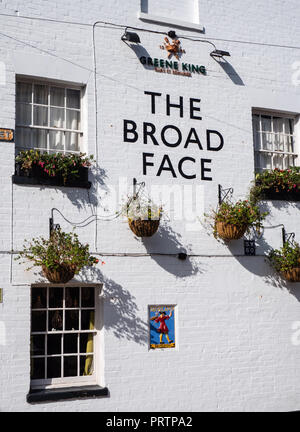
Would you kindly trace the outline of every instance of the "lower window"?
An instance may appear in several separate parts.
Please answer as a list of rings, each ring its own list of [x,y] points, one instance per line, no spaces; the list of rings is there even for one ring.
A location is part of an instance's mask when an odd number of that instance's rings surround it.
[[[32,286],[31,299],[31,388],[46,388],[85,384],[91,384],[96,382],[95,366],[96,362],[97,328],[95,321],[96,317],[96,294],[98,287],[94,285],[54,285],[45,284]]]

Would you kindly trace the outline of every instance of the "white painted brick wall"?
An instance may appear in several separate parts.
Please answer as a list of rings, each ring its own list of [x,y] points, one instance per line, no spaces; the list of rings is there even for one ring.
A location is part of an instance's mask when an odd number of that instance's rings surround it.
[[[292,344],[292,324],[300,318],[300,288],[274,282],[269,276],[272,272],[262,256],[242,257],[243,245],[240,240],[229,248],[217,242],[204,231],[188,232],[181,220],[168,222],[178,239],[173,242],[159,234],[143,242],[134,238],[125,221],[98,222],[98,251],[107,253],[130,252],[177,252],[178,247],[187,248],[194,255],[221,255],[217,257],[197,257],[183,263],[172,257],[107,257],[105,266],[98,268],[100,276],[92,281],[104,281],[104,364],[99,365],[110,392],[110,398],[30,405],[25,402],[30,382],[30,284],[37,278],[13,261],[10,275],[11,260],[7,251],[20,248],[25,238],[47,234],[51,207],[58,207],[71,221],[83,220],[91,214],[87,191],[81,190],[13,186],[13,215],[11,176],[14,170],[14,145],[0,143],[0,177],[1,193],[0,216],[0,285],[4,290],[4,302],[0,307],[0,321],[5,323],[6,346],[0,345],[0,411],[7,411],[118,411],[190,411],[209,410],[226,411],[299,410],[300,390],[300,347]],[[99,107],[99,162],[106,175],[98,192],[102,194],[105,186],[117,185],[120,176],[127,176],[129,184],[133,177],[148,184],[191,184],[180,179],[173,181],[166,175],[157,178],[153,169],[146,178],[142,174],[142,151],[155,152],[156,157],[168,153],[176,161],[186,155],[213,159],[213,182],[204,182],[205,209],[217,204],[217,184],[234,188],[236,199],[246,195],[253,175],[253,151],[251,107],[258,107],[300,112],[300,87],[293,86],[291,65],[300,59],[299,50],[216,40],[217,47],[231,52],[230,63],[245,85],[236,85],[209,55],[210,45],[184,41],[185,62],[207,65],[208,76],[190,78],[160,74],[144,69],[133,51],[120,41],[122,30],[100,27],[96,29]],[[1,16],[0,59],[6,63],[7,85],[1,87],[0,127],[15,128],[15,75],[19,67],[32,69],[32,75],[38,70],[56,70],[57,78],[87,83],[86,107],[87,116],[85,149],[95,155],[95,137],[92,38],[92,27]],[[294,46],[300,39],[298,2],[264,1],[205,1],[199,3],[200,22],[206,29],[205,37]],[[86,9],[82,1],[3,0],[0,4],[0,13],[39,17],[92,24],[97,19],[163,31],[167,28],[143,23],[137,19],[141,1],[89,1]],[[174,149],[142,143],[128,144],[122,142],[122,119],[135,120],[140,128],[143,121],[154,122],[158,130],[167,124],[176,124],[185,134],[195,126],[202,138],[208,128],[220,130],[225,139],[224,149],[218,153],[179,148]],[[149,352],[146,337],[148,304],[178,304],[178,349],[164,352]],[[178,96],[201,98],[202,121],[192,121],[187,117],[180,119],[175,109],[167,118],[164,105],[158,106],[158,115],[150,114],[149,98],[143,94],[145,90],[170,94],[174,102]],[[265,225],[283,224],[300,239],[299,204],[268,204],[271,212]],[[165,53],[158,48],[163,40],[162,36],[138,32],[143,46],[152,57],[164,58]],[[257,253],[261,255],[270,247],[279,247],[281,242],[281,229],[269,229],[258,243]],[[95,224],[76,231],[94,250]],[[69,231],[69,226],[58,216],[54,220]],[[97,200],[95,182],[91,191],[92,203]],[[169,392],[158,393],[163,382]],[[112,296],[117,298],[116,305],[109,300]],[[28,58],[27,64],[22,60],[25,54]]]

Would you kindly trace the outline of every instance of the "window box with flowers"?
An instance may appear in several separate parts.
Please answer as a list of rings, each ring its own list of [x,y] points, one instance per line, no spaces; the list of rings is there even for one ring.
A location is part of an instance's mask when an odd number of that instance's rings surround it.
[[[41,152],[37,150],[28,150],[20,152],[16,159],[15,175],[13,177],[13,182],[17,184],[43,185],[54,186],[64,186],[73,187],[90,188],[92,183],[88,181],[88,168],[91,164],[93,160],[93,156],[87,157],[84,153],[76,154],[70,154],[54,153],[50,154]]]
[[[300,167],[291,167],[288,169],[283,170],[276,168],[273,170],[263,172],[256,175],[255,184],[251,189],[250,196],[252,200],[256,202],[263,199],[270,200],[300,201]]]

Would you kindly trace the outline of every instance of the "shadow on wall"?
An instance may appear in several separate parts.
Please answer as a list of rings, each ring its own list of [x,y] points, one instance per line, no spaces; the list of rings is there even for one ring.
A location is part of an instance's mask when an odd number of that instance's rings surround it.
[[[227,60],[223,59],[219,61],[216,60],[218,64],[222,67],[223,70],[235,85],[243,86],[245,85],[242,79],[235,69],[234,68]]]
[[[143,57],[147,58],[151,56],[147,50],[141,45],[137,45],[125,42],[127,46],[129,46],[138,58],[139,62],[145,69],[149,70],[153,70],[153,66],[146,64],[148,63],[143,64],[140,62],[140,58]]]
[[[151,258],[161,267],[178,278],[188,277],[196,274],[204,272],[195,261],[197,260],[195,259],[187,257],[187,260],[179,260],[176,254],[183,253],[189,254],[190,245],[183,246],[181,242],[181,235],[177,233],[165,222],[161,222],[158,231],[154,236],[149,238],[145,237],[142,241],[148,253],[151,254]],[[172,254],[170,255],[164,255],[166,254]]]
[[[103,324],[106,329],[112,330],[116,338],[130,340],[142,345],[148,342],[148,324],[139,318],[138,313],[138,308],[134,297],[129,291],[125,289],[119,284],[113,280],[104,276],[99,268],[92,268],[81,272],[82,280],[85,282],[96,281],[104,284],[104,292],[106,303]]]
[[[300,302],[300,283],[291,283],[287,281],[276,272],[271,266],[267,257],[268,252],[272,249],[270,245],[266,242],[263,237],[256,241],[259,247],[263,250],[266,257],[264,258],[261,256],[257,257],[253,256],[246,256],[242,257],[233,255],[240,265],[244,267],[248,271],[252,274],[262,277],[265,283],[279,289],[283,290],[287,290]],[[228,250],[232,251],[233,247],[229,242],[228,246]]]
[[[98,167],[93,167],[89,172],[89,179],[92,184],[91,189],[69,188],[63,188],[61,189],[72,203],[75,206],[79,209],[87,209],[89,206],[94,208],[100,205],[99,198],[96,193],[97,191],[97,182],[103,191],[107,191],[108,189],[105,181],[107,177],[106,171],[102,168]]]

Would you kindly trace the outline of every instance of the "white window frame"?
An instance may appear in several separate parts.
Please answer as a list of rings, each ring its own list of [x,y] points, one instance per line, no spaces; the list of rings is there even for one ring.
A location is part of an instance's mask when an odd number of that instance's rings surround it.
[[[34,335],[77,334],[81,334],[94,333],[93,344],[93,352],[86,355],[93,355],[93,374],[89,376],[80,376],[45,379],[30,379],[32,389],[47,389],[91,385],[99,384],[101,378],[100,371],[101,363],[100,359],[104,357],[100,353],[101,335],[100,337],[101,320],[100,315],[101,301],[100,296],[102,288],[102,284],[90,284],[77,282],[79,283],[56,284],[48,283],[39,283],[31,285],[31,298],[32,296],[32,288],[41,288],[47,290],[47,301],[46,308],[40,309],[33,309],[31,304],[31,310],[38,311],[59,310],[63,310],[63,322],[65,322],[64,313],[65,310],[74,310],[74,308],[65,308],[65,304],[63,304],[63,308],[49,308],[49,300],[48,289],[51,288],[82,287],[90,287],[94,288],[95,301],[94,308],[77,308],[80,310],[89,310],[93,309],[95,311],[94,326],[94,330],[72,330],[52,331],[48,331],[48,313],[46,320],[46,330],[39,332],[32,332],[30,329],[30,336]],[[32,356],[30,351],[30,365],[32,358],[45,358],[45,376],[47,372],[46,363],[46,358],[51,357],[61,357],[61,371],[63,371],[63,356],[73,356],[76,354],[80,359],[80,353],[63,354],[63,337],[62,340],[62,345],[61,354],[56,355],[47,355],[47,340],[45,337],[45,351],[44,355],[40,355]],[[77,367],[79,371],[80,364],[78,361]],[[80,327],[80,317],[79,319],[79,329]],[[65,289],[64,291],[64,299],[65,297]]]
[[[78,85],[64,84],[49,80],[39,80],[21,77],[17,77],[16,82],[16,93],[17,91],[17,84],[19,83],[32,84],[31,101],[29,104],[31,105],[31,125],[25,125],[18,122],[17,115],[17,104],[25,104],[25,103],[17,101],[17,93],[16,96],[16,132],[19,127],[31,129],[32,130],[36,129],[39,130],[62,132],[63,134],[63,150],[53,149],[50,148],[50,142],[49,133],[47,133],[47,147],[31,147],[26,149],[33,149],[45,152],[53,151],[65,154],[78,154],[83,151],[83,144],[84,126],[83,121],[84,117],[83,100],[84,88]],[[59,109],[64,108],[65,128],[53,127],[50,126],[50,117],[51,109],[49,108],[57,108]],[[34,113],[34,106],[43,107],[48,107],[48,126],[33,125]],[[34,101],[34,85],[46,85],[48,88],[48,105],[35,103]],[[51,105],[50,102],[50,87],[63,88],[65,92],[64,101],[64,107]],[[75,111],[80,113],[80,129],[66,129],[66,118],[67,110]],[[66,98],[67,90],[75,90],[80,91],[80,108],[67,108],[66,103]],[[66,149],[66,139],[65,132],[75,133],[78,134],[78,143],[79,150],[75,151]],[[24,149],[23,147],[19,146],[16,140],[16,150]]]
[[[274,157],[279,155],[284,158],[285,157],[292,157],[294,162],[294,166],[297,166],[299,163],[299,155],[297,141],[297,132],[296,134],[298,116],[295,114],[272,110],[252,109],[252,122],[253,120],[253,116],[259,116],[259,130],[254,130],[254,127],[252,125],[253,131],[253,135],[255,162],[255,172],[262,172],[266,170],[276,168],[274,161]],[[268,133],[270,135],[278,135],[286,137],[291,138],[293,142],[293,151],[291,152],[276,150],[274,147],[274,141],[272,141],[272,149],[265,149],[259,148],[256,137],[257,132],[260,136],[260,144],[262,141],[262,137],[264,133]],[[285,133],[285,123],[284,126],[284,133],[274,132],[274,127],[273,118],[279,118],[288,119],[293,121],[293,133]],[[256,154],[260,154],[263,153],[271,155],[271,168],[261,167],[256,165]],[[261,120],[262,116],[267,116],[271,118],[271,126],[272,130],[270,132],[266,132],[262,130],[262,122]]]

